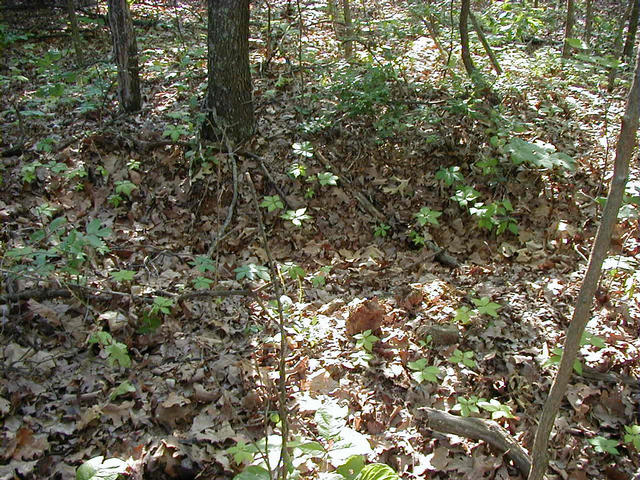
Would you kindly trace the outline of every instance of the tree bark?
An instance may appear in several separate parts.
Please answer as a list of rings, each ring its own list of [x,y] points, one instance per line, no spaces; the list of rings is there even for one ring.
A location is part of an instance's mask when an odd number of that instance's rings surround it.
[[[255,123],[252,96],[252,88],[249,61],[248,37],[249,33],[249,0],[208,0],[208,84],[206,102],[207,116],[202,131],[203,138],[218,141],[226,138],[236,144],[247,139],[254,133]]]
[[[573,29],[575,22],[575,0],[567,0],[567,11],[565,25],[565,36],[563,49],[562,54],[562,58],[568,58],[571,52],[571,48],[568,42],[569,39],[572,38]]]
[[[84,62],[83,58],[81,40],[75,9],[75,0],[66,0],[66,6],[69,17],[70,25],[71,26],[72,40],[76,56],[76,62],[78,67],[82,66]]]
[[[137,45],[129,8],[127,0],[108,0],[108,13],[118,70],[118,92],[121,108],[127,112],[133,112],[141,109],[141,101],[138,60]]]
[[[628,96],[616,148],[613,174],[607,199],[591,253],[584,279],[576,301],[575,309],[566,335],[561,363],[545,404],[536,433],[532,453],[532,468],[527,480],[542,480],[548,465],[548,440],[560,405],[565,395],[572,372],[574,362],[580,347],[580,340],[590,316],[591,307],[600,277],[603,262],[608,254],[613,230],[617,221],[618,212],[622,202],[625,186],[629,173],[629,164],[636,145],[636,134],[638,130],[640,111],[640,59],[638,57],[632,86]]]
[[[633,4],[630,16],[627,33],[626,40],[624,46],[622,55],[623,59],[631,60],[633,53],[633,49],[635,45],[636,36],[637,32],[640,9],[640,0],[630,0]]]
[[[585,43],[589,44],[591,39],[593,19],[593,0],[586,0],[585,27],[584,35],[583,40],[584,38]]]
[[[345,32],[346,38],[344,42],[345,56],[346,59],[350,59],[353,55],[353,27],[351,11],[349,0],[342,0],[343,12],[344,16]]]
[[[471,58],[469,44],[468,22],[470,10],[470,0],[462,0],[461,5],[461,9],[459,19],[459,27],[461,46],[461,54],[464,66],[467,73],[473,80],[476,75],[476,69]]]
[[[502,70],[496,57],[482,29],[482,27],[479,23],[476,17],[470,9],[469,11],[469,16],[471,20],[473,28],[476,32],[489,58],[493,68],[497,74],[497,75],[501,75],[503,71]]]

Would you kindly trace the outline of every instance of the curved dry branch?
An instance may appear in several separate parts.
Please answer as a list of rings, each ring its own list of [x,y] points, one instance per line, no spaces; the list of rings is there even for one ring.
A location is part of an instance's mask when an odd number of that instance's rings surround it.
[[[510,436],[506,430],[499,426],[496,422],[475,418],[455,416],[439,410],[423,406],[419,410],[428,428],[443,433],[452,434],[476,440],[482,440],[503,453],[515,464],[526,478],[531,467],[531,462],[528,455],[522,447]]]

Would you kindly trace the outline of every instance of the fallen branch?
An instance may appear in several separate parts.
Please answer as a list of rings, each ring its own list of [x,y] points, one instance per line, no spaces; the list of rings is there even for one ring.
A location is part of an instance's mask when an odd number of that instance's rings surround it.
[[[524,449],[500,426],[496,422],[475,418],[455,416],[430,407],[422,407],[417,411],[425,415],[420,415],[428,428],[443,433],[452,434],[476,440],[482,440],[501,452],[514,463],[526,478],[531,467],[530,459]]]
[[[133,298],[148,303],[153,302],[153,297],[148,297],[110,290],[103,290],[87,287],[75,285],[70,285],[64,288],[45,288],[31,289],[16,293],[0,295],[0,303],[5,303],[32,299],[38,301],[60,298],[69,298],[81,295],[85,296],[102,297],[109,297],[117,296]],[[253,296],[254,292],[249,289],[239,289],[225,290],[221,289],[219,290],[199,290],[178,295],[170,292],[163,291],[153,292],[155,293],[173,298],[178,301],[195,298],[206,297],[249,296]]]

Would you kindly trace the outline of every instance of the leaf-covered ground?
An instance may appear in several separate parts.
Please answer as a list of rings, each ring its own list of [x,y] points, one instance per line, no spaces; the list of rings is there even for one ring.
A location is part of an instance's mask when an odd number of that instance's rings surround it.
[[[297,9],[273,1],[269,31],[266,4],[253,4],[250,43],[259,134],[234,157],[210,147],[195,148],[206,74],[206,12],[196,2],[180,5],[178,21],[172,3],[134,3],[145,107],[136,115],[118,114],[108,32],[89,8],[80,16],[89,66],[74,68],[71,42],[58,10],[3,10],[2,189],[0,196],[2,262],[0,416],[0,478],[70,478],[83,461],[101,455],[129,460],[132,478],[231,478],[252,460],[251,443],[277,433],[279,336],[272,283],[267,283],[267,256],[245,172],[255,181],[271,254],[283,267],[287,333],[287,393],[292,436],[322,445],[321,461],[302,447],[293,452],[301,478],[315,478],[341,465],[352,453],[392,466],[403,478],[522,478],[513,464],[483,442],[427,429],[422,406],[498,421],[524,449],[531,449],[536,423],[550,387],[602,207],[628,80],[624,74],[612,94],[605,93],[606,71],[596,63],[559,60],[551,10],[536,35],[550,42],[524,44],[494,21],[486,26],[506,74],[493,80],[493,97],[476,97],[458,65],[445,69],[415,5],[352,5],[362,41],[351,64],[341,59],[341,45],[323,3],[302,2],[302,34]],[[640,423],[638,255],[638,165],[635,161],[624,216],[617,229],[578,366],[551,440],[550,478],[634,478],[640,470],[638,451],[624,429]],[[477,44],[473,56],[485,73],[490,71]],[[230,223],[225,222],[237,193]]]

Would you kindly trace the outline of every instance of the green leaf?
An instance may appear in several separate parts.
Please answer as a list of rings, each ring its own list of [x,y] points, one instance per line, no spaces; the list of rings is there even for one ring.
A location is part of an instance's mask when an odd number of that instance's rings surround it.
[[[588,440],[588,441],[594,448],[596,452],[601,453],[605,453],[613,455],[619,455],[619,451],[617,449],[619,442],[616,440],[611,440],[601,436],[596,437]]]
[[[204,255],[197,255],[189,264],[195,267],[199,272],[204,273],[208,271],[214,272],[216,269],[214,261],[208,256]]]
[[[159,312],[165,314],[170,314],[171,308],[174,304],[174,300],[161,296],[156,296],[153,301],[153,305],[151,309],[151,313],[155,313]]]
[[[199,289],[208,289],[214,282],[214,280],[205,277],[199,276],[193,281],[194,288]]]
[[[563,153],[556,153],[554,146],[540,142],[534,143],[528,142],[519,138],[515,137],[505,146],[505,150],[510,154],[513,162],[517,165],[522,163],[526,163],[539,168],[551,169],[558,167],[571,171],[575,171],[575,161],[569,156]]]
[[[304,269],[296,264],[292,262],[286,262],[285,264],[281,265],[281,267],[283,274],[288,275],[291,279],[295,280],[304,278],[305,274],[306,274]]]
[[[127,282],[133,280],[134,277],[136,273],[135,271],[125,270],[120,270],[116,271],[110,272],[110,275],[115,281],[120,282]]]
[[[102,346],[109,345],[113,343],[113,339],[110,333],[103,331],[93,332],[88,340],[88,344],[93,344],[97,343]]]
[[[346,425],[346,417],[348,413],[348,406],[341,407],[337,402],[329,402],[316,410],[314,417],[320,436],[326,440],[336,439],[339,436]]]
[[[110,399],[113,400],[122,395],[136,391],[136,389],[128,380],[124,380],[118,387],[112,391],[110,395]]]
[[[565,41],[570,47],[580,50],[585,50],[588,48],[586,44],[580,39],[574,38],[566,38]]]
[[[396,472],[392,468],[387,465],[379,463],[374,463],[368,465],[364,467],[355,479],[356,480],[399,480],[400,478]]]
[[[472,302],[476,305],[478,313],[482,314],[486,314],[497,319],[498,315],[497,311],[501,308],[501,305],[493,302],[487,297],[483,297],[479,299],[472,299]]]
[[[427,207],[422,207],[418,214],[414,215],[417,219],[419,225],[422,226],[429,224],[439,226],[438,218],[443,214],[439,211],[433,210]]]
[[[313,145],[308,140],[303,142],[297,142],[292,145],[293,153],[299,156],[309,158],[313,157]]]
[[[477,312],[473,310],[466,306],[458,307],[455,312],[454,321],[463,325],[469,324],[471,321],[471,316]]]
[[[76,471],[76,480],[115,480],[127,470],[127,463],[117,458],[111,458],[103,461],[104,457],[102,455],[91,459],[83,463]]]
[[[131,360],[128,354],[128,350],[126,345],[119,342],[115,342],[105,347],[105,350],[109,355],[107,359],[108,363],[112,366],[114,366],[116,362],[122,367],[127,368],[131,366]]]
[[[126,180],[120,181],[115,181],[115,190],[116,194],[123,194],[130,198],[132,193],[138,187],[130,181]]]
[[[233,459],[236,464],[239,465],[252,462],[257,452],[257,448],[253,445],[247,444],[241,441],[237,441],[239,442],[235,445],[226,449],[226,453],[233,456]]]
[[[258,278],[266,281],[270,281],[270,276],[268,268],[260,265],[257,265],[250,263],[237,268],[233,270],[236,274],[236,280],[241,280],[245,278],[252,281]]]
[[[340,433],[338,439],[334,441],[332,447],[327,453],[332,464],[337,465],[341,465],[349,458],[355,455],[360,455],[367,456],[373,452],[366,436],[350,428],[343,428]]]
[[[445,183],[446,186],[450,186],[456,183],[462,183],[464,180],[464,176],[460,172],[460,166],[453,166],[448,168],[442,168],[436,173],[435,178]]]
[[[303,221],[311,219],[311,215],[306,214],[307,207],[294,210],[289,210],[280,216],[282,218],[290,221],[296,226],[301,226]]]
[[[476,363],[473,359],[474,355],[474,351],[469,351],[463,352],[458,349],[456,349],[448,360],[450,362],[456,364],[461,364],[470,368],[476,367]]]
[[[478,406],[491,413],[491,419],[496,420],[502,418],[515,418],[510,407],[501,403],[497,399],[493,399],[488,402],[486,401],[481,401],[477,402]]]
[[[624,436],[624,441],[628,443],[632,443],[635,449],[640,451],[640,425],[632,425],[630,426],[624,426],[626,432],[627,432]]]
[[[284,208],[284,203],[277,194],[273,196],[265,196],[260,204],[261,207],[265,207],[270,212],[280,209]]]
[[[332,185],[333,186],[337,185],[338,178],[339,177],[330,172],[324,172],[322,173],[318,173],[317,175],[320,185],[324,186],[328,185]]]
[[[354,480],[357,475],[361,472],[365,465],[365,458],[361,455],[354,455],[348,459],[345,463],[337,468],[336,471],[338,473],[346,480]]]
[[[269,471],[262,467],[258,466],[249,466],[242,472],[234,477],[233,480],[271,480],[271,476]]]

